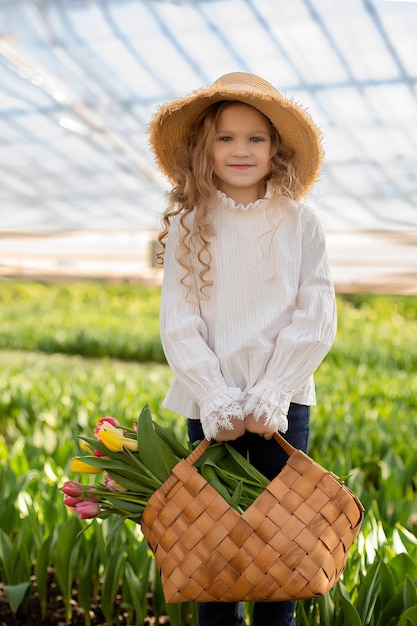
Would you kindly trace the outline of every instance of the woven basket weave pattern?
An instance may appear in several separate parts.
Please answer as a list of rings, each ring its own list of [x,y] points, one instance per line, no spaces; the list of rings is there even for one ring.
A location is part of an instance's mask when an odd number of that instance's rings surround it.
[[[363,519],[363,508],[352,492],[339,482],[335,476],[317,464],[304,453],[292,448],[288,461],[281,472],[242,515],[228,505],[197,471],[192,464],[201,454],[198,447],[188,459],[180,461],[174,468],[171,476],[151,497],[142,517],[142,530],[152,550],[161,573],[164,593],[167,603],[195,600],[200,602],[245,600],[250,601],[275,601],[307,598],[326,593],[338,580],[346,563],[348,552],[358,533]]]

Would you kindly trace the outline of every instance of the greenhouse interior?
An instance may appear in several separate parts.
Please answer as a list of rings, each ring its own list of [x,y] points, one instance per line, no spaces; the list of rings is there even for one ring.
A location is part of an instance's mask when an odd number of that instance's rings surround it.
[[[0,0],[0,626],[208,626],[397,626],[417,625],[417,0]],[[325,153],[319,176],[301,203],[278,199],[278,212],[264,179],[278,163],[269,146],[282,148],[273,128],[253,107],[220,107],[217,120],[232,119],[231,130],[215,127],[201,179],[210,201],[217,191],[221,210],[205,211],[196,196],[175,217],[187,226],[201,207],[209,217],[196,232],[178,229],[179,246],[167,244],[161,268],[161,230],[171,189],[152,152],[148,126],[166,102],[185,97],[234,71],[261,76],[291,103],[286,109],[307,111],[317,126]],[[293,192],[298,154],[283,151],[285,193]],[[236,135],[255,162],[227,161]],[[185,249],[199,241],[198,270]],[[292,124],[277,124],[274,109],[270,116],[281,138]],[[205,180],[204,173],[216,174],[218,188]],[[209,229],[212,223],[231,224],[229,230]]]

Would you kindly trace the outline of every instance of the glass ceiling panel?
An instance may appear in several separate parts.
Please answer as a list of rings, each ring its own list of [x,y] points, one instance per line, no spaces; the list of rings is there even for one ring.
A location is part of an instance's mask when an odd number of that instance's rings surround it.
[[[390,78],[397,78],[399,74],[398,68],[373,21],[367,14],[360,13],[355,15],[350,14],[338,20],[332,20],[329,24],[334,41],[344,58],[349,60],[349,69],[355,80],[362,82],[368,80],[375,81]]]
[[[322,30],[314,21],[292,25],[278,29],[277,33],[286,51],[287,57],[292,59],[303,82],[315,84],[325,82],[336,83],[346,82],[348,75],[346,69]]]
[[[66,27],[71,29],[72,33],[76,33],[76,38],[81,41],[88,41],[91,37],[93,29],[95,33],[94,39],[99,42],[111,36],[111,32],[106,22],[104,14],[98,4],[90,2],[84,2],[57,2],[57,8],[61,14],[61,18],[65,23]]]
[[[365,87],[366,96],[372,107],[379,119],[392,125],[397,125],[406,128],[407,123],[417,123],[417,99],[408,85],[400,84],[373,86]]]
[[[354,126],[360,125],[363,126],[368,126],[373,124],[375,119],[370,106],[365,97],[363,90],[359,90],[354,87],[347,87],[345,88],[337,88],[330,90],[325,90],[319,94],[319,98],[323,106],[334,123],[338,125],[348,124]]]

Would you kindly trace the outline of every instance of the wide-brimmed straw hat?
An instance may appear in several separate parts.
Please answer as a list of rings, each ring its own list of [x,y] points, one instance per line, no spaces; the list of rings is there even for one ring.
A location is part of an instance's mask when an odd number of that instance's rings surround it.
[[[196,120],[202,118],[206,109],[212,104],[222,101],[238,101],[252,106],[265,115],[277,129],[283,144],[293,151],[292,161],[299,178],[302,191],[300,195],[305,195],[317,179],[323,155],[320,132],[308,113],[291,99],[286,98],[267,81],[253,74],[241,72],[236,72],[223,75],[211,85],[194,91],[189,95],[161,105],[151,120],[149,126],[149,141],[156,158],[157,165],[173,184],[178,184],[179,169],[178,164],[181,160],[181,148],[186,142]]]

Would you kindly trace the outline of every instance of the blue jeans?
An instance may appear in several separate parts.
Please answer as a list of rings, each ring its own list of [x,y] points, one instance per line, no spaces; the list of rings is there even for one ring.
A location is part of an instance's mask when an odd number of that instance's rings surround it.
[[[285,464],[287,457],[285,453],[274,439],[267,440],[257,434],[246,432],[243,436],[234,441],[230,442],[242,455],[249,458],[250,462],[270,480],[277,475]],[[296,603],[289,601],[281,602],[254,602],[252,626],[295,626],[295,613]],[[199,626],[244,626],[243,607],[241,603],[199,603]],[[289,427],[285,437],[294,447],[307,453],[310,431],[310,407],[291,403],[288,418]],[[199,420],[188,420],[188,432],[190,441],[195,442],[204,438],[204,434]]]

